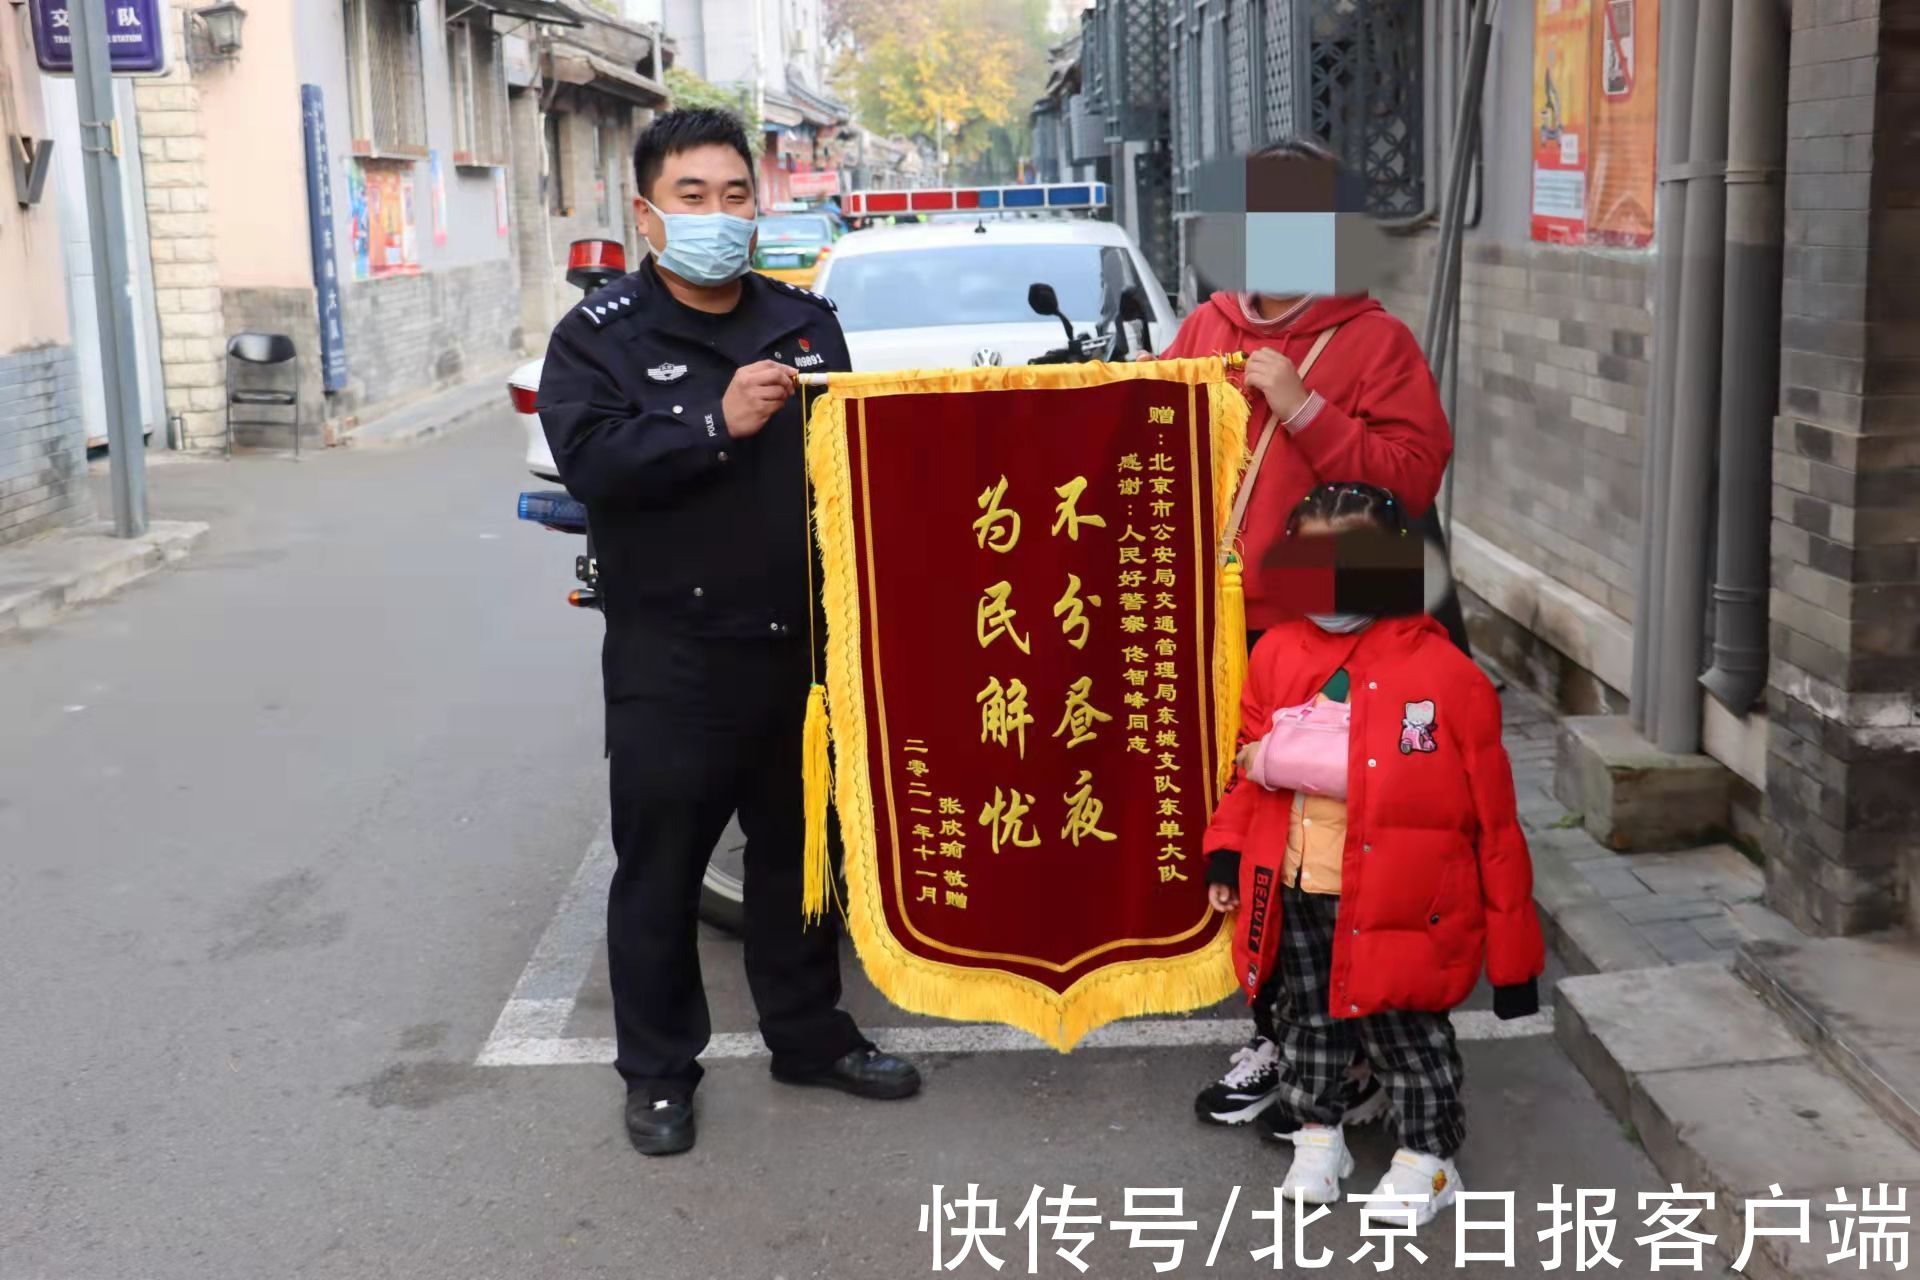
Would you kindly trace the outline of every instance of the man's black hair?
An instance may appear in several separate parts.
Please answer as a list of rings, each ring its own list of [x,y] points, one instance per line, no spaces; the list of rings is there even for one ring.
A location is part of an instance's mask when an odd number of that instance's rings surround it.
[[[667,157],[703,146],[718,145],[733,147],[747,165],[750,183],[753,179],[753,161],[745,127],[739,116],[722,108],[686,108],[659,114],[637,139],[634,149],[634,166],[637,192],[651,201],[653,184],[659,179]]]

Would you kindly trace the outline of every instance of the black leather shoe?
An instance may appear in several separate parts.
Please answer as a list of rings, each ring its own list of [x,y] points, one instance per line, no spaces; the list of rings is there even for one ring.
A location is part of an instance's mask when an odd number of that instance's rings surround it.
[[[812,1073],[796,1073],[774,1068],[774,1078],[785,1084],[831,1088],[858,1097],[877,1100],[896,1100],[911,1097],[920,1090],[921,1079],[917,1069],[905,1060],[870,1047],[865,1047],[846,1054],[824,1070]]]
[[[696,1134],[693,1108],[689,1100],[669,1098],[655,1100],[642,1090],[628,1094],[625,1110],[625,1122],[628,1135],[635,1149],[646,1156],[663,1156],[681,1153],[693,1148]]]

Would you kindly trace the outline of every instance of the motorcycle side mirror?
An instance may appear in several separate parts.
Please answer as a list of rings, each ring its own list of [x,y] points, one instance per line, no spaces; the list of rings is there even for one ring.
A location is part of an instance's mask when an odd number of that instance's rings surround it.
[[[1075,346],[1076,337],[1071,323],[1061,311],[1056,291],[1051,285],[1041,282],[1030,284],[1028,292],[1029,308],[1039,315],[1057,317],[1065,330],[1069,350]]]

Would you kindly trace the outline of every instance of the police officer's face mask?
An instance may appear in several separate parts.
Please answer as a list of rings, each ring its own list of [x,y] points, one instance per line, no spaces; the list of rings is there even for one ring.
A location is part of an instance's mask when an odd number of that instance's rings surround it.
[[[649,206],[661,224],[666,247],[655,251],[658,265],[693,284],[709,287],[724,285],[744,275],[748,270],[751,244],[756,226],[754,220],[723,213],[688,214],[664,212],[649,202]]]

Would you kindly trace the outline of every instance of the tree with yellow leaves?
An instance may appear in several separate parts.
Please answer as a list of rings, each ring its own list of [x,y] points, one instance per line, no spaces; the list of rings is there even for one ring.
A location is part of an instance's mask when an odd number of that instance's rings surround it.
[[[835,82],[856,100],[862,123],[877,132],[943,142],[957,156],[969,156],[990,145],[992,133],[1024,130],[1030,107],[1043,85],[1046,67],[1045,0],[833,0],[830,27],[841,52],[835,67]]]

